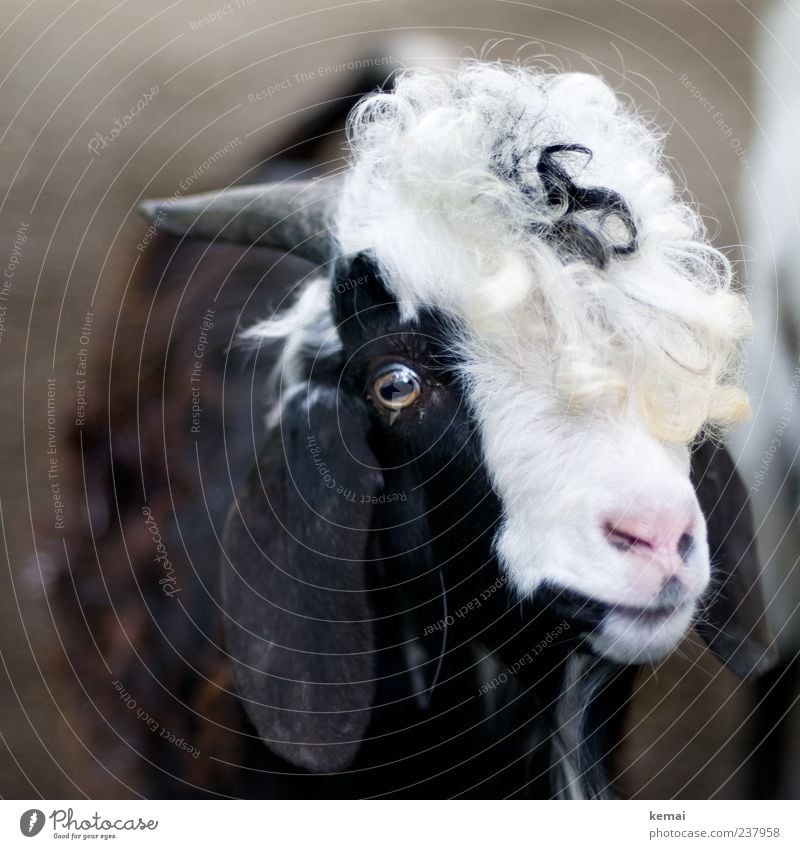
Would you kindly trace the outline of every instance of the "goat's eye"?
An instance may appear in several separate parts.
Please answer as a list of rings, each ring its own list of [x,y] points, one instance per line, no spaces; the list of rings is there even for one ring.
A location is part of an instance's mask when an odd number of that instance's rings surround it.
[[[422,387],[421,380],[417,373],[407,366],[401,364],[393,363],[379,370],[374,377],[372,383],[372,390],[374,398],[381,406],[391,410],[398,410],[413,404],[420,396]]]

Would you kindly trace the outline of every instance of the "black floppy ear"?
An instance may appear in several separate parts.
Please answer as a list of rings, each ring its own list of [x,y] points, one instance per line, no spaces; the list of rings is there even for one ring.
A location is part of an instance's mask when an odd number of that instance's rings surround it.
[[[727,450],[706,440],[694,448],[692,458],[692,474],[698,499],[707,524],[711,564],[711,582],[703,602],[696,628],[713,653],[736,674],[743,678],[757,677],[772,668],[778,659],[766,621],[765,609],[759,579],[761,569],[756,548],[755,533],[748,492]]]
[[[250,719],[268,747],[294,765],[319,772],[343,769],[353,761],[369,722],[374,695],[374,639],[364,561],[369,540],[372,499],[382,488],[382,477],[366,440],[366,413],[352,401],[342,400],[333,387],[311,385],[284,406],[280,422],[268,431],[263,450],[230,512],[224,536],[223,600],[227,649],[233,661],[235,682]]]

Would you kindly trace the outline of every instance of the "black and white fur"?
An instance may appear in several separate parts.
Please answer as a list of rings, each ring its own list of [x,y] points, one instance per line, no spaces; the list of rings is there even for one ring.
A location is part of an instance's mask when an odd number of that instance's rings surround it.
[[[698,217],[679,199],[659,159],[659,141],[600,81],[581,75],[552,76],[469,62],[453,74],[407,73],[391,95],[378,95],[357,110],[351,123],[354,159],[336,205],[326,198],[325,219],[295,201],[286,214],[334,235],[328,271],[305,284],[291,308],[245,333],[251,340],[283,343],[269,397],[267,428],[256,462],[228,517],[222,573],[226,642],[238,691],[261,744],[299,771],[276,782],[288,796],[312,785],[328,795],[515,795],[593,797],[609,794],[604,758],[619,734],[634,664],[665,657],[694,622],[714,652],[740,675],[758,674],[772,662],[756,584],[757,569],[746,495],[724,450],[701,440],[707,428],[733,422],[747,409],[737,382],[736,350],[748,323],[745,304],[731,291],[728,265],[703,239]],[[255,188],[217,230],[225,237],[253,240],[281,225],[281,214],[262,211],[270,196]],[[388,411],[374,398],[374,376],[394,362],[420,375],[421,397],[406,409]],[[172,231],[206,235],[216,201],[201,200]],[[680,543],[673,551],[649,542],[651,530]]]
[[[447,321],[430,310],[406,322],[369,259],[341,262],[329,288],[341,347],[295,350],[290,385],[272,421],[259,460],[228,521],[223,569],[227,640],[240,693],[261,738],[284,759],[312,772],[337,772],[336,781],[356,793],[465,794],[607,796],[604,756],[619,730],[632,669],[592,656],[591,638],[612,612],[609,605],[549,583],[522,597],[496,559],[495,543],[504,508],[488,478],[477,419],[466,401]],[[719,534],[711,538],[715,582],[699,626],[712,647],[744,675],[765,659],[764,634],[750,629],[760,615],[752,582],[757,565],[750,547],[753,535],[744,500],[736,506],[737,478],[724,452],[706,443],[693,454],[701,504],[711,517],[724,513]],[[425,380],[422,402],[412,411],[388,414],[367,398],[370,375],[386,360],[411,364]],[[752,595],[754,607],[738,607]]]

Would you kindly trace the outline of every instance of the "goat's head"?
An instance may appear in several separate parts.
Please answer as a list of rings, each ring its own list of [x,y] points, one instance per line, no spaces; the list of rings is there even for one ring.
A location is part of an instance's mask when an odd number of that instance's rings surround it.
[[[706,430],[735,422],[748,411],[737,384],[737,347],[749,324],[744,301],[732,291],[728,263],[704,241],[700,219],[681,201],[661,164],[658,139],[597,79],[582,75],[544,75],[470,62],[453,75],[410,72],[400,77],[393,92],[364,100],[351,119],[354,163],[343,179],[253,187],[144,207],[171,232],[281,246],[327,266],[331,272],[306,284],[293,307],[248,332],[251,339],[283,339],[281,395],[267,449],[233,517],[229,556],[243,574],[227,576],[232,652],[252,668],[238,678],[245,698],[265,702],[261,670],[296,682],[269,693],[271,738],[315,742],[354,739],[365,729],[372,689],[370,620],[363,561],[390,553],[400,565],[410,551],[426,563],[459,569],[459,552],[470,549],[473,565],[494,558],[519,596],[543,599],[565,612],[595,651],[624,664],[659,659],[675,646],[702,610],[702,631],[722,658],[744,673],[766,665],[758,602],[742,604],[758,578],[745,494],[730,467],[723,476],[705,452],[695,456],[695,474],[718,476],[697,491],[692,481],[692,447]],[[352,685],[333,703],[350,716],[282,723],[280,708],[324,712],[341,681]],[[734,501],[720,538],[709,540],[705,512]],[[353,753],[327,760],[275,744],[289,758],[310,766],[344,764]],[[381,552],[367,543],[377,502],[383,527]],[[297,638],[298,616],[314,624],[314,636]],[[327,684],[326,696],[316,696],[296,678]],[[278,531],[292,542],[276,554]]]

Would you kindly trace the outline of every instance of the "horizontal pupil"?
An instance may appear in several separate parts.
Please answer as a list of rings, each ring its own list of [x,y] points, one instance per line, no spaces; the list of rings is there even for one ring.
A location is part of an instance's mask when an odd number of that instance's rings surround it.
[[[383,385],[380,390],[381,395],[385,400],[392,401],[399,397],[401,398],[410,394],[413,392],[413,387],[412,382],[399,378]]]

